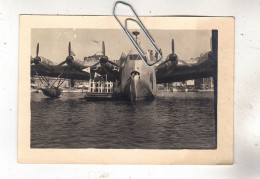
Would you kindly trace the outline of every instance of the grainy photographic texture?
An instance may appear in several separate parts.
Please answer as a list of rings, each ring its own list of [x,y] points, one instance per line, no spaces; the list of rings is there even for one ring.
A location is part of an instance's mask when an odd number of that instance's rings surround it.
[[[216,149],[217,134],[216,127],[217,122],[216,113],[216,94],[214,90],[216,86],[214,78],[217,73],[217,30],[148,30],[156,41],[163,60],[152,67],[147,66],[121,29],[78,29],[42,28],[31,30],[31,85],[32,89],[31,98],[31,148],[93,148],[116,149]],[[145,36],[140,30],[129,30],[145,52],[145,59],[151,63],[159,60],[159,53],[152,48]]]

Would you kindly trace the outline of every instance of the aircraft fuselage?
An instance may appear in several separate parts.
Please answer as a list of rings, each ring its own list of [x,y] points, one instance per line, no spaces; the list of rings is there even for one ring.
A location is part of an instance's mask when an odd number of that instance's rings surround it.
[[[154,99],[154,96],[156,92],[156,82],[155,69],[156,68],[147,66],[143,60],[141,60],[140,56],[136,54],[132,54],[128,55],[127,59],[123,67],[121,77],[121,97],[124,99],[134,101],[143,100]]]

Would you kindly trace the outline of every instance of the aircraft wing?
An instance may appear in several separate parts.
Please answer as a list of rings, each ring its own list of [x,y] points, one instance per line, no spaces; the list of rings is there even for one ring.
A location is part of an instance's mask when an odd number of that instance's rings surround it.
[[[182,81],[193,79],[204,78],[209,77],[213,77],[215,73],[216,67],[215,69],[216,64],[213,59],[211,54],[213,53],[209,52],[202,55],[204,56],[199,57],[197,63],[193,64],[189,64],[183,63],[185,64],[179,63],[175,64],[170,62],[166,63],[162,63],[156,67],[156,74],[157,82],[158,84],[162,83],[166,83]]]
[[[172,53],[167,57],[165,61],[160,64],[156,67],[156,74],[157,82],[158,84],[162,83],[166,83],[182,81],[194,79],[212,77],[216,76],[217,72],[218,40],[218,31],[216,30],[212,30],[211,45],[211,51],[210,51],[204,54],[197,58],[197,62],[193,64],[188,64],[184,61],[179,59],[177,55],[174,52],[174,39],[172,39]]]
[[[73,70],[71,70],[69,66],[61,66],[57,67],[55,66],[49,69],[48,70],[39,65],[31,65],[31,76],[35,76],[35,75],[51,77],[57,77],[60,75],[61,75],[60,78],[76,79],[81,80],[89,80],[90,74],[86,72],[81,72]]]
[[[45,68],[41,65],[31,65],[31,76],[40,75],[38,76],[57,77],[70,79],[81,80],[88,80],[91,78],[89,77],[93,78],[95,77],[95,73],[98,73],[98,75],[105,76],[106,75],[108,81],[115,81],[119,78],[119,74],[118,72],[114,74],[108,73],[106,74],[105,72],[95,68],[89,68],[91,69],[87,72],[88,71],[80,71],[70,68],[72,67],[66,66],[50,66],[49,68]]]
[[[32,58],[31,56],[31,76],[37,75],[40,76],[57,77],[61,78],[65,78],[79,80],[88,80],[97,76],[101,77],[110,81],[114,81],[119,80],[120,74],[120,69],[118,65],[111,61],[110,62],[108,58],[105,54],[105,45],[103,41],[102,46],[102,48],[103,54],[97,63],[93,65],[89,66],[84,65],[83,62],[73,58],[75,58],[71,49],[71,44],[69,41],[68,52],[68,56],[64,61],[57,65],[55,65],[49,60],[41,56],[39,56],[39,43],[37,44],[36,49],[36,57]]]

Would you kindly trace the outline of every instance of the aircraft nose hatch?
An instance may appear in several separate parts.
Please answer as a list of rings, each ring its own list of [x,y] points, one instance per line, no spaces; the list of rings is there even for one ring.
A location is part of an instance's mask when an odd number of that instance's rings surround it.
[[[141,74],[137,71],[133,71],[129,74],[133,77],[137,75],[139,75]]]

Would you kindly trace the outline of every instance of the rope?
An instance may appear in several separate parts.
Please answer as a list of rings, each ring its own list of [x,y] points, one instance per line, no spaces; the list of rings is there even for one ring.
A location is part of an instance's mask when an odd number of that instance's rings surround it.
[[[120,88],[122,88],[131,78],[130,76],[128,80],[126,80],[126,82],[118,87],[114,92],[118,92],[116,91],[120,90]]]

